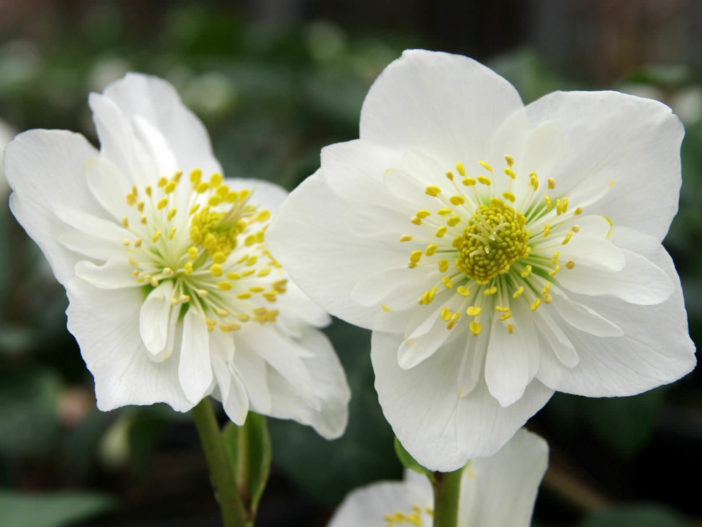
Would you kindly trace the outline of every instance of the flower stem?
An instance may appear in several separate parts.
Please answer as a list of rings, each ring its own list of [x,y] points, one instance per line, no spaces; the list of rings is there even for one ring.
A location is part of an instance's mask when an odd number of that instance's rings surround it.
[[[451,472],[446,473],[434,472],[434,480],[432,484],[434,492],[434,506],[433,527],[457,527],[457,521],[461,479],[463,468]]]
[[[209,399],[206,397],[191,410],[200,438],[201,443],[210,472],[210,477],[221,512],[224,527],[253,527],[253,521],[245,509],[237,488],[235,478],[231,471],[217,421]]]

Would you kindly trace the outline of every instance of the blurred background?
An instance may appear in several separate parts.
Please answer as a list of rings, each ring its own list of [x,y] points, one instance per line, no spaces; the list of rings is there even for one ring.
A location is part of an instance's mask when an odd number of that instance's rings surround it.
[[[316,169],[322,145],[357,138],[360,106],[371,81],[405,48],[420,47],[462,53],[481,60],[512,81],[527,103],[555,89],[616,89],[661,100],[674,108],[688,129],[682,150],[684,182],[679,213],[665,242],[682,276],[693,340],[702,339],[702,156],[702,2],[691,0],[465,0],[335,0],[172,1],[0,0],[0,149],[16,132],[35,127],[77,130],[96,142],[86,97],[132,69],[162,76],[175,85],[186,103],[205,123],[227,176],[271,179],[291,190]],[[0,527],[117,526],[217,526],[220,519],[191,417],[160,406],[99,412],[95,408],[92,380],[65,325],[66,299],[39,252],[10,215],[5,204],[8,190],[2,179],[0,213],[0,439]],[[550,467],[537,502],[534,524],[543,527],[685,526],[702,525],[699,476],[702,471],[702,389],[699,372],[676,383],[633,398],[600,400],[558,395],[528,425],[550,441]],[[358,485],[402,476],[393,452],[393,436],[382,416],[372,384],[368,333],[336,321],[329,331],[348,374],[353,393],[348,431],[339,441],[327,442],[297,423],[269,420],[274,450],[273,474],[261,505],[259,527],[323,526],[345,494]]]

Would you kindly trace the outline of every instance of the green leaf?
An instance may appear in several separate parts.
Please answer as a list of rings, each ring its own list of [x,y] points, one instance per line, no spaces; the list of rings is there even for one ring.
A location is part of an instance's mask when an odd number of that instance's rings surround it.
[[[418,473],[426,475],[433,483],[435,474],[418,463],[403,446],[397,437],[394,438],[394,447],[397,457],[404,467],[412,470]]]
[[[647,504],[640,504],[614,507],[599,511],[591,514],[579,523],[577,527],[687,527],[689,524],[681,514],[674,510],[662,505],[645,503]]]
[[[230,422],[225,428],[222,434],[224,445],[232,472],[235,474],[238,487],[243,501],[254,517],[261,497],[265,488],[269,474],[272,455],[271,442],[268,432],[265,417],[250,411],[244,425],[240,427]]]
[[[34,494],[28,494],[12,492],[0,492],[0,525],[16,527],[58,527],[72,525],[79,521],[99,515],[114,508],[116,503],[114,499],[102,494],[78,492],[65,492]]]

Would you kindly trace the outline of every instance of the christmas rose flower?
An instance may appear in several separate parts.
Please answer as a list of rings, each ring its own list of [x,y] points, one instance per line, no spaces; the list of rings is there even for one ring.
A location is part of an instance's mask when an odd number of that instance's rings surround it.
[[[249,410],[311,425],[324,437],[337,437],[345,429],[349,391],[342,368],[328,340],[317,328],[326,325],[329,317],[298,290],[268,251],[264,238],[270,218],[287,195],[279,186],[261,181],[224,179],[203,125],[182,103],[172,86],[161,79],[132,73],[89,98],[102,148],[98,151],[81,136],[67,131],[33,130],[20,135],[6,148],[5,173],[13,191],[10,207],[20,223],[42,249],[69,298],[68,327],[78,341],[85,362],[94,376],[98,407],[106,411],[123,405],[165,402],[178,411],[187,411],[210,394],[221,400],[229,417],[237,424],[243,423]]]
[[[472,460],[462,474],[458,510],[458,527],[529,527],[538,488],[547,467],[548,446],[544,440],[535,434],[522,429],[494,456]],[[433,494],[431,485],[426,477],[407,469],[404,482],[385,482],[375,483],[354,491],[346,497],[329,523],[329,527],[398,526],[431,527],[433,511]]]
[[[628,396],[674,381],[695,367],[694,346],[689,337],[680,283],[671,259],[661,243],[677,210],[680,185],[680,145],[684,130],[678,118],[662,103],[614,92],[555,92],[525,106],[513,86],[491,70],[466,57],[414,49],[388,66],[371,87],[361,110],[360,139],[323,148],[320,169],[291,194],[267,234],[271,251],[305,292],[336,317],[373,330],[371,354],[381,406],[397,437],[411,454],[428,469],[446,471],[461,467],[469,458],[492,455],[550,398],[554,390],[587,396]]]

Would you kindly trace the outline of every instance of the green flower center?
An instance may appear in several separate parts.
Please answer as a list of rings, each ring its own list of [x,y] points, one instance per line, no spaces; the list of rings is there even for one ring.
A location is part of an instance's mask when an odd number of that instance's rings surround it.
[[[526,217],[498,199],[491,199],[489,206],[480,205],[469,221],[463,233],[454,239],[453,245],[457,252],[456,267],[479,284],[487,284],[496,276],[508,272],[512,263],[521,258],[528,256],[530,249],[527,244],[529,237],[529,231],[525,229]]]

